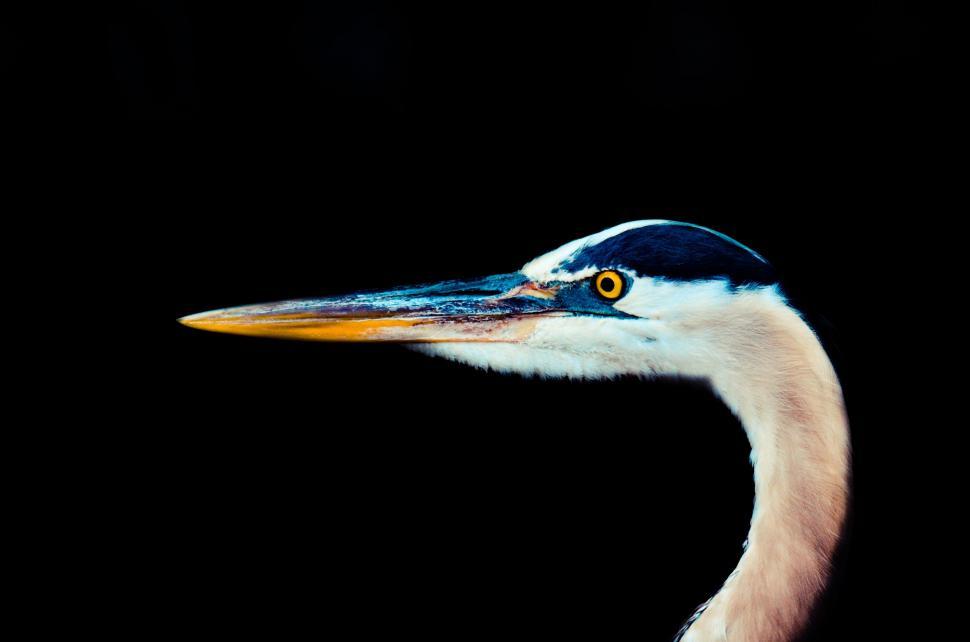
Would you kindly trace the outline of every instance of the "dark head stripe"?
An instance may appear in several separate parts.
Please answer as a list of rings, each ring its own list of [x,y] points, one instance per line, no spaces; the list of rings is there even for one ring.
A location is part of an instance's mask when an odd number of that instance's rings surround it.
[[[766,285],[777,283],[777,278],[771,266],[758,254],[727,236],[702,227],[686,223],[668,222],[627,230],[598,244],[581,249],[559,269],[576,272],[588,267],[608,268],[613,267],[624,267],[635,271],[638,275],[686,281],[725,278],[735,285],[753,284]]]

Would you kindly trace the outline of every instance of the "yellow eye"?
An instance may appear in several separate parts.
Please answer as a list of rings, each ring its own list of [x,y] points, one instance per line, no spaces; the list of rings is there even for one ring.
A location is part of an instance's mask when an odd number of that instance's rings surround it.
[[[598,294],[608,299],[614,300],[619,298],[623,292],[624,282],[621,276],[616,271],[608,270],[595,275],[595,288]]]

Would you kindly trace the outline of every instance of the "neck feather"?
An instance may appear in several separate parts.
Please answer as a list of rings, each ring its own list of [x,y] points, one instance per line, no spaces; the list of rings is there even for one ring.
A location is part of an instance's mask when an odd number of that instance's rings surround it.
[[[691,618],[679,637],[684,642],[740,641],[747,642],[787,642],[798,636],[826,582],[831,558],[840,536],[847,506],[849,454],[848,431],[840,387],[836,375],[818,340],[805,323],[786,305],[752,297],[731,314],[720,317],[714,331],[720,367],[710,378],[716,392],[741,420],[752,447],[756,498],[749,534],[741,560],[720,591]]]

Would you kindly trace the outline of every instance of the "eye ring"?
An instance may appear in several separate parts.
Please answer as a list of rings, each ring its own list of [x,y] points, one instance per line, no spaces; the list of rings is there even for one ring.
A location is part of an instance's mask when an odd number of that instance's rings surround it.
[[[611,270],[606,270],[597,274],[594,280],[594,290],[602,297],[609,300],[617,300],[624,294],[625,284],[623,277],[618,272]]]

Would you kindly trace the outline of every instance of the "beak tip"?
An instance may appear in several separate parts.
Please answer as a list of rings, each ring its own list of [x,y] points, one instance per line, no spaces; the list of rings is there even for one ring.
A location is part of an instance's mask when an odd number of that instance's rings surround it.
[[[203,312],[184,316],[177,318],[177,322],[185,326],[195,328],[199,327],[205,320],[211,318],[214,313],[210,311],[208,312]]]

